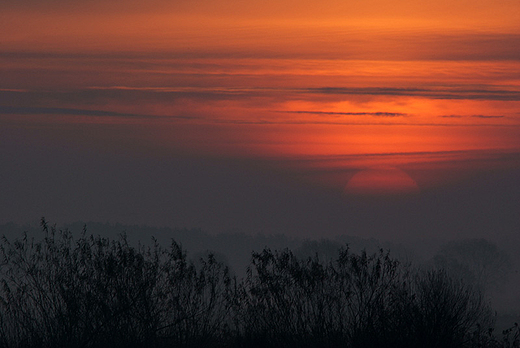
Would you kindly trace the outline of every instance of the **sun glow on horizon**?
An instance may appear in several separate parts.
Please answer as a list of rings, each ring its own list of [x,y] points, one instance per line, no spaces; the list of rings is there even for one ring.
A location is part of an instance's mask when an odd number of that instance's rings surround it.
[[[406,173],[402,170],[388,165],[380,165],[359,171],[349,180],[345,188],[345,193],[348,195],[373,196],[383,196],[409,194],[418,194],[420,189],[416,182]]]
[[[91,1],[74,4],[56,2],[51,4],[25,0],[6,0],[0,6],[0,115],[3,122],[33,129],[61,127],[81,134],[81,127],[93,127],[106,137],[100,140],[97,135],[84,140],[102,148],[116,148],[114,138],[130,143],[159,152],[203,156],[224,156],[256,159],[345,156],[371,157],[370,166],[387,165],[398,167],[401,163],[385,163],[379,156],[479,151],[520,151],[520,12],[517,0],[436,1],[424,2],[369,0],[310,2],[296,3],[290,0],[255,3],[218,0],[201,5],[199,1]],[[408,182],[398,169],[365,169],[349,186],[368,187],[371,179],[375,187],[400,187]],[[345,168],[364,168],[350,163]],[[311,166],[299,170],[312,171]]]

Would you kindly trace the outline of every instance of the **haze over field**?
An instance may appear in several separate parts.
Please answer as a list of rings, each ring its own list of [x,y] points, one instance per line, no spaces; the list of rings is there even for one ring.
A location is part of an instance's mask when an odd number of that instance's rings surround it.
[[[237,3],[233,1],[112,1],[6,0],[0,6],[0,222],[35,223],[42,216],[55,222],[92,221],[197,228],[213,233],[232,230],[247,233],[282,233],[292,237],[319,238],[344,234],[368,238],[399,239],[422,238],[488,238],[518,243],[520,201],[520,6],[516,0],[440,1],[270,1]]]

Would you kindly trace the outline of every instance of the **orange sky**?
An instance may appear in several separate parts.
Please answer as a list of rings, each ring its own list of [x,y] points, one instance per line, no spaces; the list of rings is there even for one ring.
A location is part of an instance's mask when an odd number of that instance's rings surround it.
[[[143,127],[134,136],[158,151],[224,156],[296,158],[310,156],[392,155],[476,151],[517,152],[520,148],[520,7],[518,0],[438,1],[335,1],[282,1],[240,2],[224,0],[168,1],[55,1],[7,0],[0,4],[0,109],[3,122],[36,126],[83,124],[117,125]],[[377,164],[372,157],[365,162],[343,161],[344,168],[358,170]],[[395,160],[393,165],[411,165],[419,162],[415,154],[409,161]]]

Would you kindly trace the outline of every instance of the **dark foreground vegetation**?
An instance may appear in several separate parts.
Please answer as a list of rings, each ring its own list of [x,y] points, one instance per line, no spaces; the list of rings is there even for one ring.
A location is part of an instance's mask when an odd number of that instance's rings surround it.
[[[74,239],[69,231],[59,231],[42,221],[42,240],[36,241],[26,237],[12,242],[4,238],[0,246],[0,347],[404,347],[518,347],[518,326],[495,336],[492,330],[492,312],[476,289],[448,276],[443,270],[415,270],[398,262],[383,251],[373,255],[351,253],[346,246],[335,261],[322,262],[317,256],[305,259],[296,257],[290,250],[275,252],[268,249],[253,254],[244,279],[232,277],[225,266],[209,254],[196,265],[188,261],[185,251],[174,241],[167,250],[156,243],[153,247],[131,247],[123,235],[118,241],[91,236],[84,231],[81,237]]]

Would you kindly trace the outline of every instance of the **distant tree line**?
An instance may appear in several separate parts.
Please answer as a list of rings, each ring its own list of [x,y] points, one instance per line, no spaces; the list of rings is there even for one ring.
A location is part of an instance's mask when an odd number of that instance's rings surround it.
[[[245,278],[231,277],[227,267],[209,253],[196,264],[189,261],[185,251],[173,240],[169,249],[158,245],[131,247],[123,236],[116,240],[88,235],[85,228],[81,237],[74,238],[68,230],[58,230],[42,220],[43,239],[36,241],[26,236],[12,241],[4,238],[0,244],[0,347],[353,347],[518,347],[518,326],[512,327],[497,338],[492,331],[492,312],[477,289],[451,277],[443,270],[419,271],[401,263],[382,250],[377,254],[351,253],[347,247],[340,250],[336,260],[322,262],[318,256],[304,258],[296,257],[290,250],[274,251],[268,249],[252,254]]]

